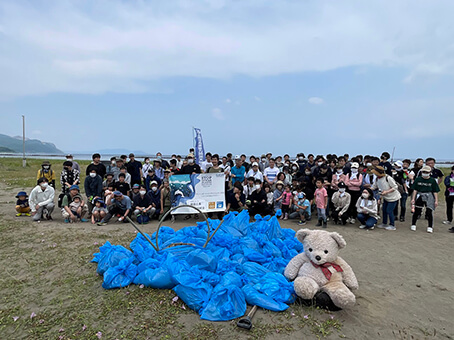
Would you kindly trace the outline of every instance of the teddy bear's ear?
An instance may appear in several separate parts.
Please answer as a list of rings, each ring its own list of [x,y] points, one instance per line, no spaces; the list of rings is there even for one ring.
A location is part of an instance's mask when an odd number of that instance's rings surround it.
[[[311,230],[309,229],[300,229],[296,234],[296,238],[302,243],[307,236],[311,233]]]
[[[344,248],[346,246],[346,242],[342,236],[339,233],[335,232],[330,232],[330,236],[336,241],[340,249]]]

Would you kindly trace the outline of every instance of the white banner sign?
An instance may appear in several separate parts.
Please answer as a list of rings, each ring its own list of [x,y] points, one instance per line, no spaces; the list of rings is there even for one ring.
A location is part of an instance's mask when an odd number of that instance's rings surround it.
[[[172,175],[169,180],[171,192],[170,194],[172,207],[183,205],[190,205],[200,209],[203,213],[211,212],[224,211],[226,207],[225,196],[225,177],[224,173],[208,173],[204,174],[182,175]],[[196,210],[189,208],[180,208],[171,213],[174,214],[193,214],[198,212]]]

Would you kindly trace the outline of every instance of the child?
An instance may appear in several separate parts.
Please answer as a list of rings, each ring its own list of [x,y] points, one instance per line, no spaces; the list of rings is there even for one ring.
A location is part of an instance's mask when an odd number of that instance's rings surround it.
[[[276,184],[276,189],[275,189],[273,194],[274,208],[274,212],[275,212],[280,209],[281,209],[282,199],[282,195],[284,191],[284,183],[281,181],[277,181]]]
[[[105,202],[99,198],[95,198],[94,202],[95,206],[93,207],[92,214],[92,224],[94,224],[101,221],[106,215],[107,214],[107,210]]]
[[[310,218],[311,212],[311,205],[309,201],[305,197],[305,196],[304,192],[300,192],[299,194],[298,192],[298,200],[296,203],[296,210],[299,214],[300,220],[298,224],[299,225],[301,226],[306,224],[306,219]]]
[[[28,196],[25,191],[20,191],[16,196],[17,199],[15,208],[17,213],[16,214],[17,218],[23,214],[26,216],[30,216],[30,209],[28,200]]]
[[[271,193],[271,188],[268,183],[265,183],[264,185],[264,189],[266,194],[267,202],[267,214],[272,214],[273,212],[274,195],[272,191]]]
[[[289,184],[285,185],[285,190],[282,194],[281,197],[282,203],[281,207],[282,211],[281,219],[287,220],[290,209],[290,207],[292,203],[292,197],[291,188]]]
[[[317,222],[316,226],[322,226],[323,223],[323,228],[327,228],[327,222],[326,211],[328,196],[326,189],[323,186],[323,179],[317,179],[316,182],[315,199],[317,210],[318,220],[318,224]]]
[[[433,233],[433,212],[438,205],[438,193],[440,189],[436,180],[431,175],[432,169],[426,165],[421,170],[422,177],[417,177],[412,185],[413,193],[412,192],[411,210],[413,214],[411,230],[416,232],[416,222],[421,213],[424,206],[426,207],[426,214],[428,218],[428,222],[427,233]]]
[[[79,195],[75,195],[72,200],[72,201],[69,205],[70,211],[71,209],[72,214],[78,218],[80,218],[80,215],[77,211],[81,206],[82,197]]]
[[[115,190],[116,190],[122,193],[122,195],[129,196],[130,192],[130,186],[126,181],[126,177],[125,173],[121,172],[118,177],[118,182],[115,182],[115,187],[114,185]]]

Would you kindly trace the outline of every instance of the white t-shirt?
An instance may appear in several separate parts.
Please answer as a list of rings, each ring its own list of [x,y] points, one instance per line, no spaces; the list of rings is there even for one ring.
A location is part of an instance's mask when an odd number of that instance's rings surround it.
[[[201,162],[200,167],[203,172],[206,172],[208,168],[213,166],[211,162],[206,161],[202,161],[204,162]]]
[[[246,179],[250,177],[254,177],[256,179],[260,179],[262,182],[263,184],[263,175],[258,169],[257,172],[254,172],[253,169],[250,169],[247,174],[246,177]]]

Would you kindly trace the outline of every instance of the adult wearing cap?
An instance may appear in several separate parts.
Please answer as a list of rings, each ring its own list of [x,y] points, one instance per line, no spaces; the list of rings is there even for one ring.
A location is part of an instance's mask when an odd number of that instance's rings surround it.
[[[49,185],[47,178],[43,177],[38,180],[38,184],[31,192],[29,199],[29,204],[31,209],[31,213],[33,217],[33,221],[39,221],[45,216],[47,220],[52,220],[51,215],[55,207],[54,202],[55,192],[54,188]]]
[[[94,202],[93,202],[95,198],[102,198],[103,190],[103,181],[101,177],[97,174],[95,169],[92,169],[88,176],[85,178],[84,185],[85,193],[87,197],[87,203],[88,207],[89,217],[91,216],[91,212],[93,209]]]
[[[74,162],[73,155],[71,154],[67,154],[66,156],[66,160],[72,162],[72,169],[79,171],[80,174],[80,166],[75,160]]]
[[[398,192],[398,188],[397,184],[394,179],[390,176],[386,174],[384,167],[380,166],[376,166],[372,171],[377,177],[377,179],[370,189],[374,191],[374,190],[378,189],[382,199],[383,223],[377,227],[382,228],[388,230],[396,230],[395,223],[394,209],[396,205],[401,197],[400,193]],[[387,223],[389,217],[389,226]]]
[[[187,162],[188,164],[184,166],[183,167],[181,170],[181,174],[197,174],[201,173],[201,169],[199,165],[195,163],[194,158],[194,156],[191,152],[187,157]]]
[[[56,177],[55,172],[51,169],[51,165],[49,161],[45,161],[41,164],[41,168],[37,173],[37,181],[41,178],[46,178],[48,184],[54,188],[55,190],[55,181]]]
[[[62,200],[62,206],[61,210],[63,219],[65,223],[69,223],[70,221],[75,222],[77,221],[77,216],[71,211],[70,206],[73,200],[76,195],[80,196],[80,189],[78,185],[72,185],[69,189],[69,193],[64,196]],[[80,215],[80,222],[87,222],[88,220],[84,218],[85,215],[88,211],[88,207],[83,198],[79,207],[76,212],[79,217]]]
[[[345,183],[347,186],[347,190],[351,197],[351,203],[349,209],[350,223],[354,225],[357,215],[357,210],[355,206],[357,201],[361,195],[361,188],[363,180],[363,175],[359,171],[359,163],[355,161],[351,163],[350,173],[345,176]]]
[[[421,214],[424,207],[426,208],[426,214],[428,221],[427,233],[433,233],[433,212],[438,205],[438,193],[440,189],[435,178],[431,177],[432,168],[426,165],[421,169],[421,177],[417,177],[412,186],[413,190],[411,204],[413,213],[411,230],[416,232],[416,223],[418,218]]]
[[[73,168],[73,163],[70,161],[65,161],[63,164],[63,169],[60,176],[60,181],[62,189],[62,194],[65,194],[69,192],[69,188],[73,185],[78,185],[80,182],[80,172],[77,170]]]
[[[126,217],[131,215],[132,203],[129,197],[125,195],[118,191],[113,192],[113,198],[110,199],[110,201],[106,202],[108,207],[108,212],[106,215],[97,225],[101,226],[107,224],[113,216],[119,214],[118,222],[122,222],[127,223]]]
[[[334,192],[332,198],[331,198],[334,208],[331,215],[335,224],[338,224],[340,219],[342,225],[345,225],[350,216],[349,213],[349,208],[352,203],[350,193],[346,192],[347,186],[344,182],[340,181],[337,185],[338,191]]]
[[[146,179],[145,182],[145,186],[148,192],[151,188],[151,184],[153,181],[157,183],[158,187],[162,186],[161,185],[161,180],[155,175],[155,171],[153,168],[148,170],[148,174]]]
[[[128,172],[131,176],[131,186],[135,184],[139,184],[139,186],[142,182],[143,173],[142,170],[142,163],[136,160],[135,161],[135,156],[132,152],[129,155],[129,161],[126,165],[127,170]]]
[[[106,173],[106,168],[104,164],[100,162],[101,156],[99,153],[96,153],[92,155],[92,158],[93,162],[87,167],[86,172],[86,176],[88,176],[90,172],[94,169],[95,169],[97,174],[101,176],[103,179]]]
[[[242,164],[241,156],[237,155],[234,158],[235,162],[235,166],[231,168],[231,177],[233,186],[238,181],[241,185],[244,181],[246,172],[245,168]]]
[[[248,172],[246,176],[248,178],[252,177],[255,179],[260,179],[262,183],[264,179],[262,173],[259,169],[259,165],[257,162],[253,162],[251,168]]]

